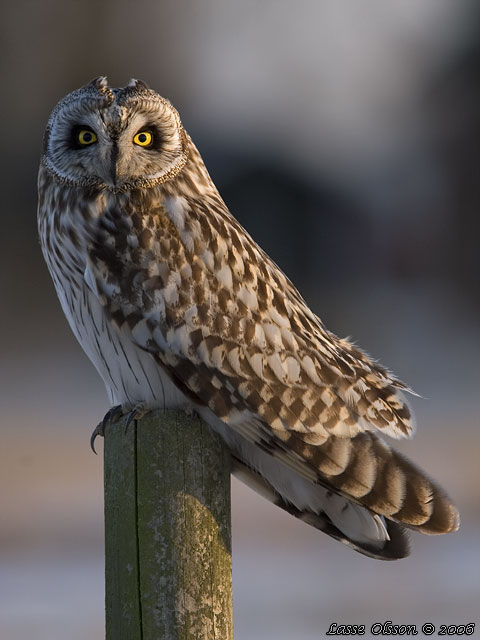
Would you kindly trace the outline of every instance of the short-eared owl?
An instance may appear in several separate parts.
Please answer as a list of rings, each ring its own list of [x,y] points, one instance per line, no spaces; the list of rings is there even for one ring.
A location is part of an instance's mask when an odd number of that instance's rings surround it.
[[[135,407],[192,407],[223,437],[231,450],[236,475],[285,510],[368,556],[386,559],[403,557],[409,553],[405,527],[436,535],[458,529],[458,513],[444,492],[419,469],[384,442],[383,435],[399,438],[412,435],[412,418],[402,392],[408,388],[352,344],[331,334],[307,305],[295,287],[232,216],[211,180],[198,152],[171,104],[139,80],[131,80],[126,87],[113,90],[102,76],[63,98],[52,112],[46,130],[39,176],[39,226],[42,248],[62,306],[75,335],[104,380],[112,405],[121,405],[125,412]]]

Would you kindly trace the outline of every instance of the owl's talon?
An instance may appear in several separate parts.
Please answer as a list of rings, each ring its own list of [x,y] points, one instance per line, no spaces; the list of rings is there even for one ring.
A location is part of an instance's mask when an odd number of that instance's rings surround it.
[[[125,413],[122,405],[115,405],[108,410],[103,419],[102,422],[103,429],[106,427],[107,423],[112,421],[117,418],[121,416]]]
[[[125,433],[127,432],[128,428],[133,421],[139,420],[143,417],[148,413],[149,413],[150,409],[146,404],[140,403],[133,408],[130,412],[127,419],[125,427]]]
[[[98,436],[100,436],[104,437],[104,423],[102,422],[97,425],[97,426],[94,430],[91,436],[90,441],[90,446],[94,454],[97,455],[97,453],[95,449],[95,441]]]
[[[103,419],[97,426],[93,432],[90,439],[90,445],[93,452],[97,455],[95,448],[95,441],[98,436],[104,437],[106,425],[113,420],[124,413],[121,405],[117,405],[110,408],[106,413]]]

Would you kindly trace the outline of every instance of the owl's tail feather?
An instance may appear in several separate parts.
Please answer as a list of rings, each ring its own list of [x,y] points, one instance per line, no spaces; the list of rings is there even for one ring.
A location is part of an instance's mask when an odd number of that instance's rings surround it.
[[[372,433],[362,433],[351,439],[330,438],[325,445],[316,447],[316,465],[320,472],[319,482],[323,476],[329,486],[348,498],[352,499],[373,512],[408,527],[426,534],[440,534],[456,531],[459,526],[459,516],[456,508],[446,493],[419,468]],[[342,469],[335,469],[335,460],[342,460]],[[349,449],[338,457],[336,449]]]
[[[302,521],[325,533],[336,540],[343,543],[361,554],[377,559],[390,560],[400,559],[409,555],[409,544],[408,535],[404,527],[392,521],[384,520],[383,523],[387,531],[387,538],[381,547],[370,545],[366,542],[361,542],[353,539],[336,527],[326,512],[316,513],[308,509],[299,509],[282,497],[264,477],[251,468],[247,466],[237,458],[233,458],[233,474],[244,483],[271,502]]]

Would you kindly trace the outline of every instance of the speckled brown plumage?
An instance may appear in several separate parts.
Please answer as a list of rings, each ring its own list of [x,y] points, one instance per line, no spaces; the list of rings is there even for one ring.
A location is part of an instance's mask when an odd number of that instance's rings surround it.
[[[44,254],[65,312],[75,334],[104,379],[112,403],[133,406],[194,406],[209,424],[223,435],[238,462],[241,477],[288,511],[367,554],[385,558],[405,556],[407,548],[398,523],[430,534],[452,531],[458,527],[458,514],[446,495],[415,466],[384,443],[380,436],[409,437],[413,429],[412,418],[403,394],[407,387],[349,342],[332,335],[310,309],[292,283],[231,215],[211,180],[199,154],[172,106],[141,82],[132,81],[125,88],[111,90],[103,77],[59,102],[47,126],[39,180],[39,228]],[[88,126],[99,139],[87,149],[69,148],[72,127]],[[137,131],[152,131],[157,147],[138,150],[132,140]]]

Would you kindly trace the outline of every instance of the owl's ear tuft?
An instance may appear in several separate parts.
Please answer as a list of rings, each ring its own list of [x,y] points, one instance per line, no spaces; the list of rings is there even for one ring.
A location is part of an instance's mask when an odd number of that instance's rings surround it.
[[[85,88],[92,90],[106,98],[111,103],[114,99],[114,93],[109,86],[107,76],[99,76],[91,81]]]
[[[106,76],[99,76],[90,81],[87,86],[102,92],[106,91],[108,88],[108,81]]]
[[[133,78],[131,78],[128,83],[127,86],[128,89],[143,90],[150,90],[150,87],[144,81]]]

